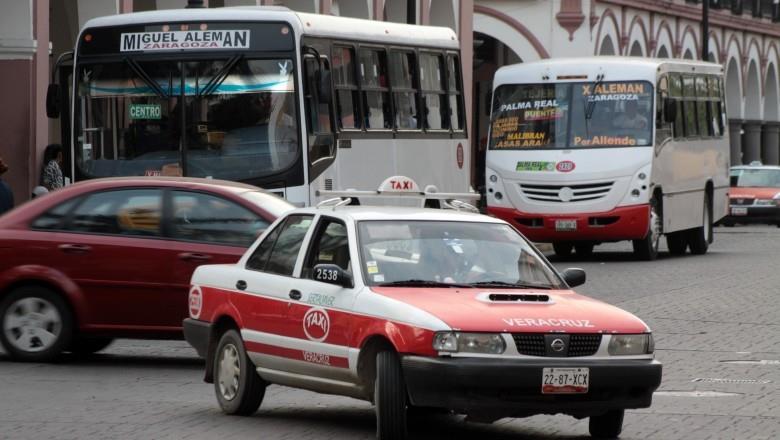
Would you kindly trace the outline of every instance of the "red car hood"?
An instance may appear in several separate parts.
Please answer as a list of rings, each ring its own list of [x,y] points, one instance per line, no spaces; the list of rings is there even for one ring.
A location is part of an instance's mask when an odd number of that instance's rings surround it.
[[[750,199],[754,198],[765,199],[772,199],[776,194],[780,193],[780,188],[764,187],[731,187],[729,191],[729,198],[745,198]]]
[[[372,287],[373,292],[414,306],[435,316],[455,330],[482,332],[556,332],[583,333],[608,332],[627,333],[643,333],[649,330],[645,323],[630,313],[605,303],[578,294],[570,290],[538,291],[499,289],[480,289]],[[491,301],[486,298],[489,294],[505,295],[510,294],[526,295],[531,294],[549,295],[551,301],[547,303],[527,303],[500,301]]]

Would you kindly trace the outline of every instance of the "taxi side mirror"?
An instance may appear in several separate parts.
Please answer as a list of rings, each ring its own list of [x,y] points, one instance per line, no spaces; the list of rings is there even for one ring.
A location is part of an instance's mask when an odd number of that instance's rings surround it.
[[[341,286],[346,288],[350,288],[354,287],[353,279],[351,274],[345,271],[337,265],[333,264],[319,264],[313,267],[312,278],[317,281]]]
[[[568,268],[562,272],[562,276],[564,280],[569,287],[575,287],[584,284],[586,280],[586,274],[584,270],[579,268]]]

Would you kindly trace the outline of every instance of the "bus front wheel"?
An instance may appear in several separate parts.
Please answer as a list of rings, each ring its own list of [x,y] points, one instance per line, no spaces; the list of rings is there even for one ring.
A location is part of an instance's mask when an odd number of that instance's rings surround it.
[[[657,198],[652,198],[650,205],[650,215],[648,227],[648,231],[644,239],[633,240],[633,248],[634,254],[638,259],[648,261],[655,260],[658,256],[658,250],[660,242],[661,232],[661,216],[659,212],[659,203]]]

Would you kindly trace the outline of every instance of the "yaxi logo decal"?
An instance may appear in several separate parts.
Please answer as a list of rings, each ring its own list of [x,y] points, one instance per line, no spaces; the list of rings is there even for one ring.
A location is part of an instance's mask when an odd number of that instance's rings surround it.
[[[305,314],[303,320],[303,328],[304,332],[309,339],[316,341],[322,341],[326,339],[329,333],[330,323],[329,317],[326,310],[319,308],[310,308]]]

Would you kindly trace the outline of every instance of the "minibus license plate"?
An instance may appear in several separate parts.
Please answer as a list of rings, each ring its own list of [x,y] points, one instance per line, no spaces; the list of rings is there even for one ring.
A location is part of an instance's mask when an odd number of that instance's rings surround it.
[[[556,231],[577,231],[577,220],[555,220],[555,227]]]
[[[542,394],[566,394],[587,393],[589,384],[589,368],[543,368],[542,381]]]
[[[731,214],[737,216],[743,216],[747,215],[747,208],[745,207],[732,207],[731,210]]]

